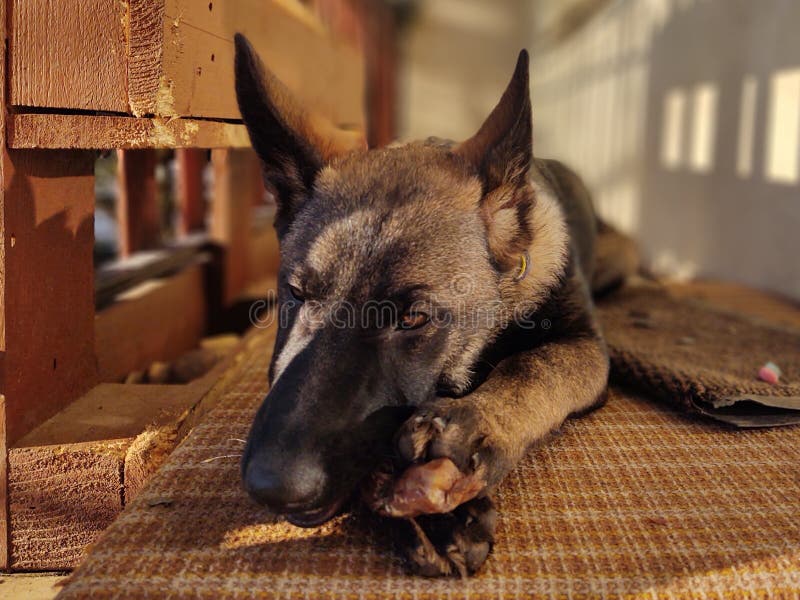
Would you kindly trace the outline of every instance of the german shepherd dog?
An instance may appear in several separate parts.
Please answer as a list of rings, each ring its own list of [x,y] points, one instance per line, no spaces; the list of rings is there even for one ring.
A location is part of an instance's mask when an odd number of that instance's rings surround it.
[[[281,256],[278,289],[280,320],[269,376],[271,388],[252,424],[241,464],[244,487],[253,498],[298,526],[314,527],[332,518],[384,456],[395,455],[412,469],[447,458],[471,484],[460,506],[433,507],[430,512],[446,513],[400,522],[416,530],[403,550],[414,571],[429,575],[473,572],[485,561],[493,542],[495,513],[488,495],[533,444],[543,441],[569,417],[585,413],[605,401],[610,360],[593,310],[593,292],[613,285],[635,269],[635,253],[627,239],[596,220],[587,189],[573,172],[558,162],[533,158],[527,52],[521,52],[512,78],[500,101],[474,136],[459,144],[433,139],[371,150],[349,143],[352,137],[306,112],[262,63],[244,36],[236,35],[235,71],[238,103],[267,184],[277,192],[276,226]]]

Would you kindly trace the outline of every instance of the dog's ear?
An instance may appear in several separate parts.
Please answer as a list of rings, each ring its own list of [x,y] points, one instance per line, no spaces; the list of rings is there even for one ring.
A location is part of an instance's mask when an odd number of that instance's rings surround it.
[[[320,169],[335,157],[355,149],[365,148],[364,138],[358,133],[338,129],[324,118],[306,111],[277,77],[264,66],[251,44],[243,35],[236,33],[235,38],[235,85],[238,105],[254,149],[261,160],[265,182],[277,191],[279,205],[276,225],[289,222],[307,196]]]
[[[498,264],[504,268],[518,264],[519,254],[525,250],[530,242],[526,219],[527,207],[533,200],[532,192],[527,183],[527,175],[532,162],[532,136],[531,107],[529,85],[529,60],[527,50],[521,50],[513,76],[499,102],[475,135],[458,145],[454,150],[476,169],[484,185],[484,193],[481,202],[481,211],[487,227],[490,248]]]

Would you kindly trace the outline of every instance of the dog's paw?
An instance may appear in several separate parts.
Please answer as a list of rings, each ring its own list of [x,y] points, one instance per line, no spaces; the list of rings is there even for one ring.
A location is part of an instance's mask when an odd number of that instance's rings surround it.
[[[398,452],[403,459],[411,463],[427,462],[440,458],[449,458],[463,474],[476,477],[486,484],[493,483],[502,467],[502,453],[494,442],[491,432],[473,403],[456,400],[443,400],[422,409],[405,422],[396,435],[396,444]]]
[[[408,521],[409,526],[412,530],[400,548],[408,568],[412,573],[429,577],[457,575],[463,577],[473,574],[481,567],[488,557],[493,546],[496,521],[496,511],[488,496],[465,503],[450,513],[438,515],[424,515]]]

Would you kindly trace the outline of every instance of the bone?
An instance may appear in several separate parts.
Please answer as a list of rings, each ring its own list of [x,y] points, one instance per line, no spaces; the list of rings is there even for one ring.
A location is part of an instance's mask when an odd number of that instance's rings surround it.
[[[424,514],[448,513],[461,504],[473,498],[484,489],[485,484],[477,474],[463,474],[449,458],[439,458],[426,463],[413,465],[401,473],[396,479],[389,464],[376,471],[362,491],[362,496],[369,507],[374,511],[385,516],[400,518],[411,518]]]

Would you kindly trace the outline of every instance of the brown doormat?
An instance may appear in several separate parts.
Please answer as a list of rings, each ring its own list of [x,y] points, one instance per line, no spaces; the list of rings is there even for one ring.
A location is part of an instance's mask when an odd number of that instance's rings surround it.
[[[611,354],[614,379],[624,385],[631,385],[648,394],[675,404],[684,409],[741,427],[756,427],[800,424],[800,331],[779,328],[742,315],[718,310],[698,301],[673,299],[661,288],[639,287],[623,290],[604,300],[599,306],[603,326]],[[782,374],[776,385],[758,379],[759,368],[771,361],[780,367]]]
[[[496,549],[479,574],[467,580],[447,579],[432,580],[406,575],[375,520],[364,513],[342,516],[317,529],[299,529],[273,519],[250,501],[240,487],[237,453],[264,392],[272,339],[268,332],[257,338],[227,379],[220,402],[193,430],[146,487],[96,543],[61,594],[60,598],[362,598],[449,599],[472,598],[714,598],[799,597],[800,581],[800,427],[740,430],[690,418],[672,407],[613,392],[607,406],[581,419],[568,422],[554,442],[529,454],[498,490],[499,520]]]

